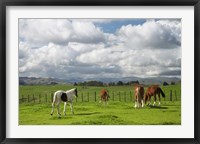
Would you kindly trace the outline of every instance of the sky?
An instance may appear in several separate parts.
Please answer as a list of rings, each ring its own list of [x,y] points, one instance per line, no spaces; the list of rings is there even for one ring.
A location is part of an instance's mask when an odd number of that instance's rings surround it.
[[[102,78],[145,77],[181,77],[181,19],[19,19],[19,76],[33,77],[58,78],[63,79],[74,78],[72,79],[81,78],[89,79],[94,78]]]

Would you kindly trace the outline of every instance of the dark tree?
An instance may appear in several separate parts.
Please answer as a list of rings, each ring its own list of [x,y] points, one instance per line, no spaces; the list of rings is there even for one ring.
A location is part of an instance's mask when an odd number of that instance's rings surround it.
[[[122,86],[123,84],[123,82],[122,81],[118,81],[117,84],[118,86]]]
[[[175,82],[171,82],[171,85],[175,85]]]
[[[163,86],[168,86],[169,84],[167,82],[163,82]]]

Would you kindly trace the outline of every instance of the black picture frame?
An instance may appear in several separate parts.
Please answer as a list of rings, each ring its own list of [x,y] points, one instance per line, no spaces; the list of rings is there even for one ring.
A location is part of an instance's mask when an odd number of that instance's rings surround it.
[[[1,0],[0,3],[0,64],[0,68],[1,72],[0,79],[0,136],[0,143],[10,143],[14,144],[23,143],[67,143],[71,144],[86,143],[94,143],[98,144],[103,143],[107,144],[116,143],[130,144],[143,143],[156,144],[154,143],[177,144],[200,144],[200,100],[199,96],[200,92],[199,86],[200,76],[199,78],[200,66],[199,67],[200,59],[200,52],[199,48],[200,40],[200,4],[199,0],[107,0],[105,1],[99,0],[42,0]],[[125,139],[119,138],[120,139],[108,138],[75,138],[77,139],[72,138],[64,139],[65,138],[60,139],[56,138],[49,139],[45,138],[35,138],[37,139],[29,138],[31,139],[23,138],[18,139],[16,138],[6,138],[6,7],[9,6],[64,6],[69,6],[194,6],[194,18],[195,20],[194,25],[195,31],[194,39],[195,48],[194,61],[194,68],[195,74],[194,89],[195,94],[194,97],[194,134],[194,138],[133,138],[129,138]]]

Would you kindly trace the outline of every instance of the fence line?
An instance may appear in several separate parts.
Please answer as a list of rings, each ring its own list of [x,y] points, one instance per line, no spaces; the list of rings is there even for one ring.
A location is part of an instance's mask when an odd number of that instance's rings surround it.
[[[52,102],[53,100],[53,93],[48,94],[46,93],[42,95],[42,94],[37,95],[33,94],[32,95],[28,94],[26,95],[22,94],[19,99],[20,104],[21,103],[25,102],[32,103]],[[110,97],[109,101],[115,101],[130,102],[134,101],[134,95],[133,91],[120,91],[116,92],[112,91],[110,93]],[[74,102],[96,102],[100,99],[99,96],[96,91],[94,92],[82,92],[78,94],[79,96],[79,97],[74,99]],[[177,97],[181,95],[181,91],[173,90],[169,90],[167,94],[165,90],[162,91],[164,92],[166,97],[164,98],[161,98],[161,100],[163,99],[163,101],[180,101],[181,99],[181,97]]]

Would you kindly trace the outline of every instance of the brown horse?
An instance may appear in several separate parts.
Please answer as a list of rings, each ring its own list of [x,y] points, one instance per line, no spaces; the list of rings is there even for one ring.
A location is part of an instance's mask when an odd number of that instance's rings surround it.
[[[106,89],[102,89],[100,92],[100,99],[99,103],[102,103],[100,102],[104,101],[106,105],[108,102],[108,98],[110,97],[108,91]]]
[[[144,87],[141,85],[138,84],[134,86],[135,98],[135,108],[140,107],[142,106],[143,108],[143,103],[144,91]]]
[[[149,106],[150,104],[151,96],[154,96],[154,102],[153,107],[155,105],[156,101],[156,95],[158,95],[159,103],[158,105],[160,105],[160,92],[163,98],[164,96],[165,98],[165,95],[161,88],[157,85],[153,85],[149,87],[148,87],[145,94],[144,99],[145,105],[147,100],[149,101]]]

